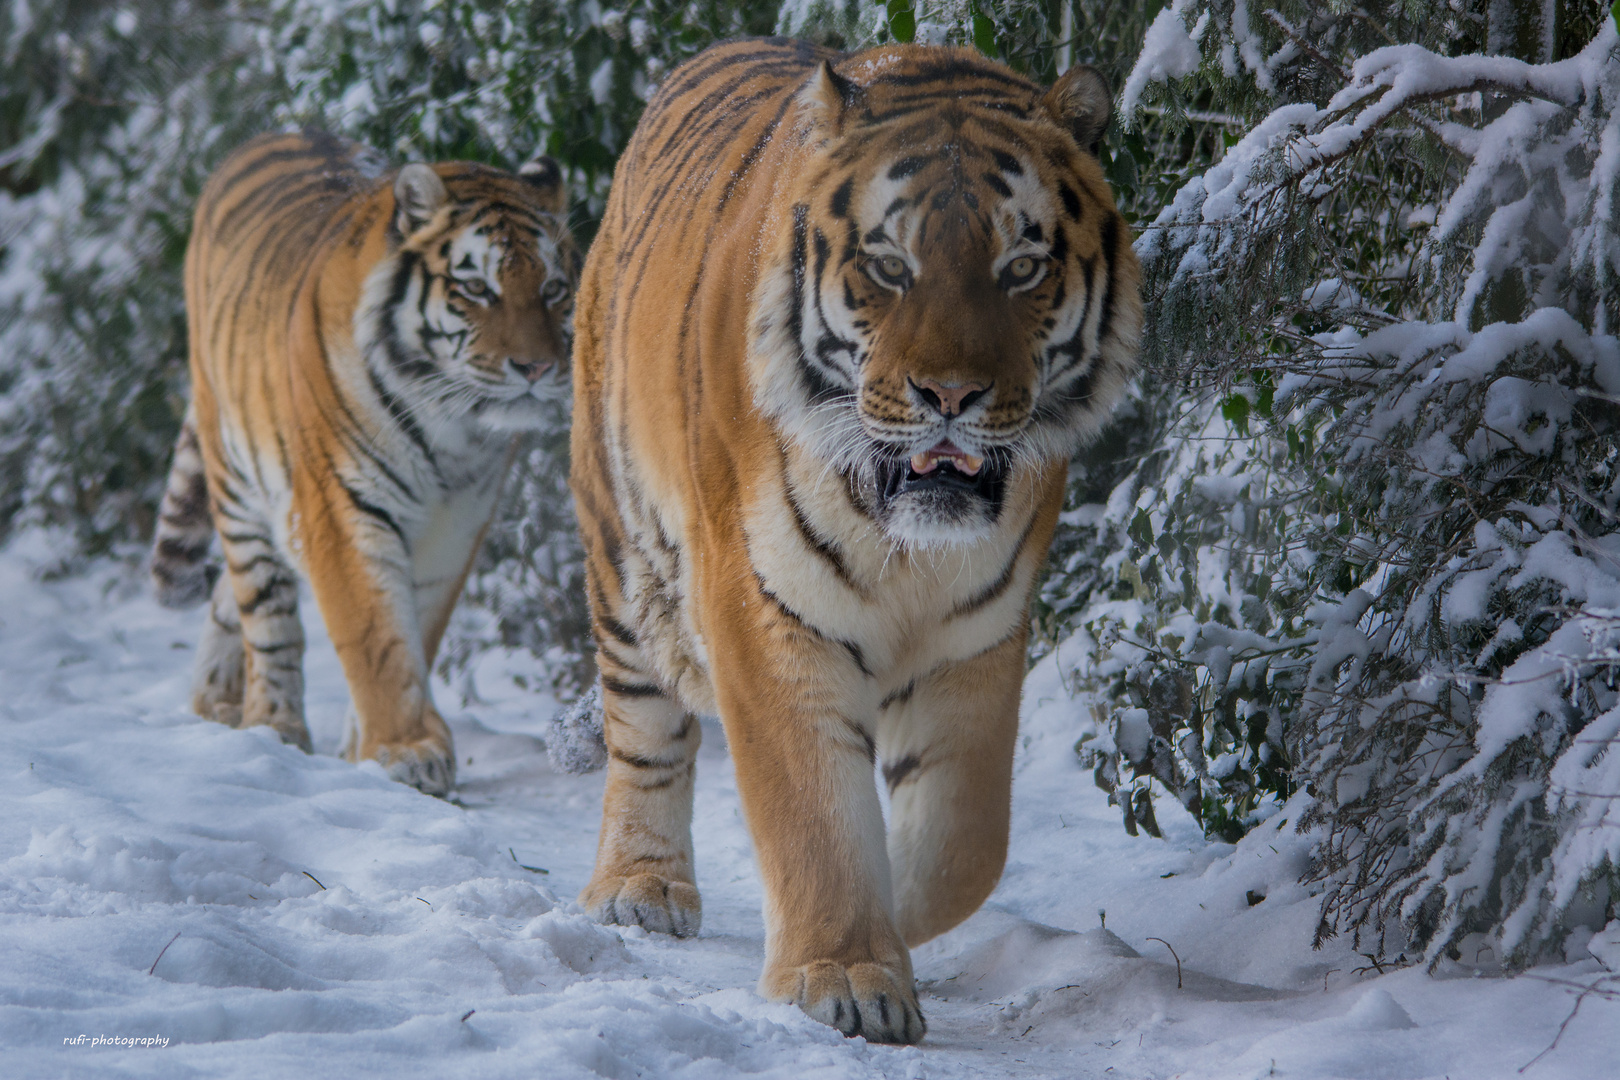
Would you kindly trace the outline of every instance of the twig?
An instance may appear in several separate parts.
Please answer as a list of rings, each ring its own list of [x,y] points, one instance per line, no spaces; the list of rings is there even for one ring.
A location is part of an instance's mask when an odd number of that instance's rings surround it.
[[[1521,1074],[1542,1058],[1554,1050],[1587,997],[1594,994],[1613,1000],[1620,999],[1620,991],[1603,987],[1601,983],[1612,980],[1616,976],[1606,976],[1589,985],[1573,983],[1567,980],[1530,976],[1540,978],[1544,981],[1571,986],[1579,986],[1581,991],[1577,996],[1573,1007],[1561,1024],[1553,1040],[1546,1048],[1517,1070]]]
[[[1179,956],[1169,942],[1157,937],[1148,937],[1146,940],[1159,942],[1166,945],[1173,957],[1175,961],[1177,973],[1177,982],[1178,990],[1183,988],[1181,966]]]
[[[1369,971],[1375,971],[1381,975],[1385,973],[1383,964],[1373,953],[1357,953],[1369,961],[1369,965],[1353,969],[1352,974],[1359,975]]]
[[[476,1009],[470,1009],[460,1017],[460,1022],[466,1022],[471,1016],[475,1014]]]
[[[165,945],[154,960],[148,971],[149,976],[154,974],[156,966],[171,945],[181,936],[181,932],[177,932]]]
[[[549,875],[550,870],[520,863],[517,859],[513,848],[509,847],[509,854],[514,862],[521,868],[536,874]]]
[[[302,873],[317,885],[322,891],[326,891],[326,887],[312,874],[307,871],[303,871]]]
[[[1328,969],[1324,974],[1324,993],[1328,992],[1328,980],[1330,975],[1334,973],[1338,973],[1343,969]]]

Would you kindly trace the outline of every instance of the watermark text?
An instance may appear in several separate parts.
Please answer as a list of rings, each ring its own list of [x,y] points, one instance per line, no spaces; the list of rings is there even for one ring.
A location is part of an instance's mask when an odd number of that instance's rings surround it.
[[[103,1035],[89,1035],[81,1034],[75,1037],[64,1037],[63,1044],[69,1046],[148,1048],[152,1047],[165,1048],[169,1043],[169,1038],[162,1035],[142,1037]]]

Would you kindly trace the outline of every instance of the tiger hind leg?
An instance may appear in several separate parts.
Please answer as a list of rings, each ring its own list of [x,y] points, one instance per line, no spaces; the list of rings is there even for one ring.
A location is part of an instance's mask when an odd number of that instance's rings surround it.
[[[215,585],[209,605],[207,622],[197,651],[194,667],[191,703],[192,710],[199,716],[234,727],[241,725],[244,690],[245,656],[241,623],[229,577],[221,576]]]
[[[601,652],[604,738],[608,749],[603,821],[594,873],[578,900],[599,923],[641,926],[648,930],[683,937],[697,935],[701,924],[701,898],[695,883],[691,831],[696,755],[701,739],[701,724],[651,679],[615,661],[607,652]]]
[[[189,608],[209,597],[219,576],[219,567],[207,559],[214,534],[203,459],[193,418],[189,410],[174,448],[171,469],[160,505],[150,570],[159,603],[168,608]]]

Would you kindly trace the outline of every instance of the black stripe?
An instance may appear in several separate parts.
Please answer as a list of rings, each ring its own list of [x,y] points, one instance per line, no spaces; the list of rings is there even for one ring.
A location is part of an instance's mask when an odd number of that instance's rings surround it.
[[[1024,96],[1030,96],[1036,88],[1031,83],[1009,71],[1005,72],[990,68],[973,59],[951,57],[941,62],[927,63],[911,74],[882,74],[873,82],[894,86],[916,86],[934,82],[945,84],[940,87],[940,93],[962,94],[995,92],[991,87],[970,85],[974,79],[1016,89]]]
[[[804,619],[800,614],[790,607],[768,588],[762,576],[755,569],[754,574],[759,593],[767,599],[784,615],[792,620],[818,639],[841,646],[847,653],[865,677],[872,677],[872,673],[866,664],[864,655],[858,644],[847,640],[833,637],[825,633]]]
[[[1100,349],[1108,336],[1114,312],[1114,294],[1113,285],[1119,236],[1120,218],[1115,214],[1105,216],[1101,229],[1104,280],[1101,317],[1096,338]]]
[[[198,561],[207,554],[212,538],[211,533],[199,541],[187,542],[181,537],[171,535],[160,538],[154,546],[154,551],[157,556],[189,563]]]
[[[998,579],[981,592],[953,609],[949,618],[956,618],[974,613],[991,603],[1005,592],[1012,582],[1021,554],[1033,530],[1036,518],[1032,517],[1019,539]]]
[[[842,718],[845,725],[863,741],[865,755],[869,763],[876,763],[876,749],[874,737],[862,726],[849,718]]]
[[[791,257],[792,280],[791,285],[791,306],[788,315],[788,330],[793,341],[797,343],[802,340],[803,322],[803,300],[806,281],[807,245],[807,222],[808,206],[801,203],[793,206],[793,243]]]
[[[1076,221],[1080,220],[1082,209],[1078,194],[1066,183],[1060,181],[1059,188],[1060,198],[1069,217]]]
[[[394,470],[390,464],[376,452],[341,392],[341,384],[333,369],[321,319],[321,304],[313,304],[314,330],[322,363],[333,391],[333,396],[346,423],[340,424],[332,417],[331,428],[343,438],[352,451],[357,451],[369,459],[398,490],[414,501],[419,495]],[[284,473],[291,475],[290,462],[282,432],[278,428],[277,437]],[[375,387],[378,379],[367,364],[367,370]]]
[[[847,640],[838,639],[860,671],[866,678],[871,678],[873,674],[866,664],[864,655],[858,644]]]
[[[890,167],[887,173],[888,180],[899,180],[911,176],[925,168],[933,158],[929,156],[910,156],[900,160]]]
[[[297,592],[296,585],[283,574],[278,573],[260,587],[246,603],[239,603],[239,612],[244,616],[251,616],[261,607],[278,594],[291,589],[293,596],[293,604],[289,607],[284,606],[270,614],[289,614],[296,609]]]
[[[665,697],[664,691],[655,685],[637,684],[623,682],[604,673],[601,678],[604,689],[622,697],[636,698]]]
[[[223,540],[235,544],[258,543],[268,546],[273,546],[269,537],[259,533],[232,533],[223,531],[219,534]]]
[[[609,755],[615,760],[638,769],[667,769],[674,768],[684,763],[684,758],[671,761],[667,761],[651,758],[646,758],[626,753],[609,747]]]
[[[732,171],[719,197],[714,210],[716,214],[722,211],[732,196],[738,184],[749,173],[772,139],[785,114],[795,101],[794,95],[784,95],[776,113],[766,125],[756,140],[743,155]]]
[[[386,525],[397,537],[408,554],[410,546],[400,525],[389,511],[371,502],[352,488],[345,480],[338,478],[339,485],[349,497],[356,509]],[[329,461],[328,465],[332,475],[338,475],[334,464]]]
[[[1002,172],[1017,176],[1023,175],[1024,170],[1022,164],[1015,156],[998,149],[992,148],[988,152]]]
[[[902,687],[891,692],[882,699],[879,706],[880,711],[885,710],[894,705],[907,703],[912,697],[916,689],[916,679],[912,679]]]
[[[395,423],[399,426],[424,455],[437,473],[437,465],[435,457],[427,442],[425,433],[402,400],[385,386],[377,372],[368,363],[366,366],[368,378],[374,391]]]
[[[832,544],[822,539],[810,525],[798,501],[792,484],[786,477],[786,462],[784,453],[784,496],[793,515],[795,524],[804,540],[828,565],[843,584],[857,592],[861,591],[854,581],[838,549]]]
[[[894,762],[883,765],[882,772],[891,793],[903,782],[914,773],[921,763],[917,755],[908,755]]]
[[[849,218],[849,206],[852,195],[854,177],[847,177],[835,191],[830,202],[830,211],[836,218],[845,219]]]
[[[226,560],[232,575],[245,575],[263,563],[270,563],[278,570],[282,569],[284,564],[278,555],[271,553],[261,553],[240,564]]]
[[[638,643],[635,633],[611,615],[605,613],[598,616],[598,621],[602,628],[615,640],[628,647],[635,647]]]

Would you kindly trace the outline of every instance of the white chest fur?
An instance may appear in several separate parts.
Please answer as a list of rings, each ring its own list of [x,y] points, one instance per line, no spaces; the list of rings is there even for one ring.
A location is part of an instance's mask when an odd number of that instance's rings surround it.
[[[763,493],[750,504],[746,522],[751,560],[763,583],[779,601],[824,636],[854,646],[870,677],[873,692],[882,695],[943,664],[972,657],[1008,637],[1026,616],[1028,591],[1039,561],[1027,544],[1034,513],[1033,484],[1010,483],[1007,501],[991,534],[975,543],[907,549],[898,545],[853,503],[842,476],[790,452],[784,492]]]

